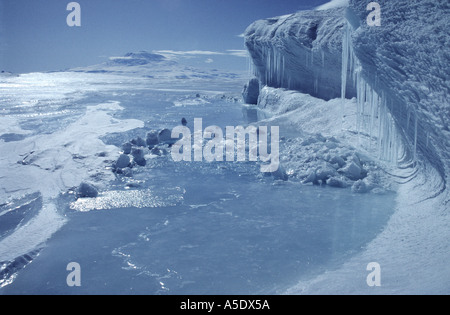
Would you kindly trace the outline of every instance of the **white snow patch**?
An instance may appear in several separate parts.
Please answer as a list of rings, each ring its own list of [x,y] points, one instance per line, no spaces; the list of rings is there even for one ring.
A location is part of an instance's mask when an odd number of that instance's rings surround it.
[[[0,117],[0,136],[4,135],[5,134],[16,134],[25,135],[30,133],[30,131],[23,130],[20,126],[19,120],[17,118],[9,116],[3,116],[5,117]]]
[[[46,240],[63,226],[66,221],[66,219],[58,213],[56,206],[52,203],[44,204],[43,209],[30,222],[16,230],[14,233],[4,239],[0,243],[0,261],[10,261],[35,249],[40,247]]]

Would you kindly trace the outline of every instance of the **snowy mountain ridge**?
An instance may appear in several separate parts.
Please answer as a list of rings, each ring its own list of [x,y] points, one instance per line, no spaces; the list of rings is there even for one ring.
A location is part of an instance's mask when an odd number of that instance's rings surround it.
[[[349,0],[333,0],[320,6],[315,9],[317,10],[327,10],[342,7],[347,7],[349,4]]]
[[[203,69],[181,64],[176,60],[161,54],[144,51],[139,52],[131,52],[127,53],[123,56],[113,56],[108,58],[108,61],[100,64],[84,67],[79,67],[68,70],[72,72],[91,73],[101,73],[106,74],[138,76],[149,79],[154,79],[155,83],[166,82],[168,81],[181,83],[187,80],[191,81],[196,80],[226,80],[228,79],[233,80],[241,77],[242,74],[233,72],[221,71],[214,69]]]
[[[167,61],[167,58],[163,55],[151,53],[144,51],[136,53],[131,52],[126,54],[122,57],[110,57],[109,59],[111,65],[118,65],[135,66],[146,65],[152,63],[158,63],[162,62]]]

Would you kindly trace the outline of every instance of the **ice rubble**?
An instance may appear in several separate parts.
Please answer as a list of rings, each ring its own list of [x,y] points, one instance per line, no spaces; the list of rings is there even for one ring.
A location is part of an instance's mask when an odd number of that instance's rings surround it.
[[[450,75],[448,48],[450,36],[446,23],[450,18],[450,9],[448,1],[379,0],[382,10],[382,27],[369,27],[366,23],[366,1],[349,0],[349,8],[331,8],[340,1],[334,1],[319,11],[304,12],[255,22],[246,31],[246,44],[254,65],[254,73],[263,85],[257,106],[275,116],[268,121],[293,126],[298,138],[288,139],[284,164],[289,174],[301,173],[312,166],[314,170],[303,173],[304,182],[313,182],[326,173],[328,177],[327,184],[346,188],[348,177],[338,178],[324,157],[337,153],[325,148],[334,135],[338,138],[337,148],[351,142],[355,144],[354,154],[366,153],[365,159],[375,168],[380,165],[391,173],[390,180],[397,183],[398,199],[396,212],[386,228],[364,251],[336,270],[328,272],[308,281],[302,281],[287,293],[449,293],[450,267],[445,263],[449,257],[448,229],[449,221],[447,210],[450,200],[447,186],[450,156],[450,112],[448,79]],[[365,284],[365,270],[367,263],[375,260],[381,263],[385,274],[382,288],[372,289]],[[351,164],[338,154],[332,157],[338,163],[346,162],[345,171],[356,181],[358,172],[357,163]],[[359,179],[351,185],[354,192],[369,191],[368,181]],[[376,177],[384,172],[368,171],[368,177]],[[310,164],[311,159],[319,159],[322,165]],[[324,81],[325,70],[331,70]],[[339,96],[343,99],[325,101]]]
[[[147,157],[151,158],[157,156],[165,155],[169,152],[169,147],[174,144],[176,139],[172,139],[172,132],[168,129],[164,129],[159,131],[155,130],[148,132],[145,140],[139,136],[122,145],[122,152],[117,160],[112,165],[113,172],[120,175],[132,176],[132,169],[136,166],[143,167],[147,165]]]
[[[356,147],[358,135],[354,127],[356,123],[356,101],[336,99],[326,101],[295,91],[265,87],[261,91],[258,107],[273,116],[259,123],[283,126],[283,133],[286,137],[281,146],[282,151],[280,155],[282,165],[291,179],[301,181],[306,184],[327,184],[333,187],[344,188],[354,186],[358,180],[363,180],[367,188],[366,190],[354,190],[358,192],[381,192],[385,190],[391,190],[392,186],[379,166],[380,162],[366,151]],[[344,110],[346,117],[344,122],[335,118],[341,116]]]

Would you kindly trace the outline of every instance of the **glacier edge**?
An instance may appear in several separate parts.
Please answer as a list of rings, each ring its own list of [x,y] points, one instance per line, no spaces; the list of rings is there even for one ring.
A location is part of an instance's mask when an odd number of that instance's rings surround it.
[[[448,85],[450,57],[444,48],[449,47],[450,33],[444,25],[450,18],[449,4],[445,1],[381,1],[383,21],[382,27],[373,28],[366,25],[366,2],[350,0],[349,7],[320,11],[300,12],[292,15],[255,22],[246,30],[246,45],[254,64],[254,71],[263,86],[299,91],[327,100],[341,96],[348,98],[356,97],[357,115],[356,130],[377,139],[378,159],[393,162],[396,167],[391,177],[399,184],[396,211],[385,230],[359,254],[336,270],[331,270],[313,279],[304,279],[296,286],[288,290],[286,294],[347,293],[379,294],[404,293],[449,293],[450,287],[446,281],[450,276],[450,267],[445,263],[449,257],[448,230],[449,218],[447,209],[450,197],[447,185],[450,162],[450,105],[448,99]],[[383,287],[370,289],[365,282],[367,263],[377,261],[381,264],[384,276]],[[323,68],[332,69],[327,80],[322,80]]]

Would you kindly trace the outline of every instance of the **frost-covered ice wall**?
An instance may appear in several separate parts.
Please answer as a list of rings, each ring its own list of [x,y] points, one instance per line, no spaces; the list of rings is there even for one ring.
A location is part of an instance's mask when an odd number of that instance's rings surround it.
[[[247,31],[246,43],[255,66],[255,74],[262,83],[274,87],[293,88],[320,98],[330,96],[321,85],[332,84],[335,97],[357,98],[355,103],[357,114],[350,131],[357,130],[362,140],[372,145],[373,158],[397,162],[398,168],[392,168],[389,177],[397,183],[396,211],[383,231],[364,250],[335,271],[329,271],[311,280],[302,281],[289,292],[296,294],[348,294],[428,294],[449,292],[449,218],[450,192],[447,186],[450,170],[450,104],[449,100],[450,56],[450,2],[446,0],[376,0],[381,6],[381,26],[368,26],[367,4],[372,0],[350,0],[348,8],[306,12],[279,18],[255,22]],[[322,34],[321,48],[326,54],[328,45],[336,52],[324,60],[325,68],[334,69],[327,81],[318,82],[318,90],[304,82],[314,82],[317,65],[298,62],[308,56],[308,32],[313,18],[328,22],[327,16],[335,18],[320,27],[329,31],[330,44],[326,44],[326,35]],[[285,98],[299,93],[282,89],[262,88],[258,107],[270,106],[275,115],[290,110],[288,115],[308,127],[309,121],[305,121],[306,113],[323,105],[322,101],[307,96],[300,110],[291,110],[299,107]],[[364,270],[368,262],[376,260],[383,266],[382,288],[369,288],[363,280],[366,276],[354,270]],[[313,112],[336,120],[329,125],[320,122],[325,129],[335,127],[339,110],[323,110]],[[352,101],[331,100],[328,105],[346,104],[352,106]],[[267,53],[274,47],[278,49],[275,59]],[[272,60],[280,60],[277,64],[274,70]],[[343,24],[337,23],[341,15]],[[292,77],[296,75],[294,87]],[[290,78],[291,86],[285,82]]]
[[[362,65],[356,55],[352,45],[352,35],[355,31],[355,27],[348,21],[344,27],[342,57],[341,97],[343,100],[347,97],[346,88],[348,82],[352,82],[357,94],[356,121],[355,129],[359,135],[365,133],[370,148],[373,143],[373,139],[376,139],[376,147],[379,159],[398,165],[399,160],[403,160],[407,163],[416,161],[416,141],[414,147],[409,150],[404,148],[403,141],[400,140],[399,129],[389,107],[388,99],[384,93],[379,94],[372,86],[362,75]],[[413,126],[417,131],[417,123]],[[410,152],[414,152],[411,159]]]
[[[257,21],[248,27],[245,33],[245,44],[253,62],[255,75],[261,80],[262,84],[272,87],[296,90],[327,100],[340,97],[341,93],[341,77],[342,39],[345,22],[344,14],[345,8],[333,9],[335,10],[317,11],[303,11],[290,15]],[[349,83],[347,95],[356,95],[353,86]]]
[[[450,75],[450,32],[447,24],[450,19],[449,0],[400,0],[396,1],[380,0],[382,22],[380,27],[369,26],[366,22],[368,14],[367,5],[370,1],[350,0],[348,8],[335,8],[328,10],[305,11],[281,17],[257,21],[248,27],[245,34],[245,43],[253,62],[255,74],[263,84],[271,87],[297,90],[325,100],[341,97],[351,98],[357,95],[358,117],[356,129],[377,140],[379,159],[397,162],[402,166],[431,166],[441,176],[433,179],[431,196],[445,192],[450,165],[450,112],[448,79]]]
[[[450,9],[448,0],[400,0],[394,1],[382,0],[378,1],[382,11],[381,27],[371,27],[366,24],[367,13],[365,1],[352,0],[346,14],[349,31],[347,41],[353,58],[349,58],[353,74],[357,77],[354,81],[359,92],[358,104],[362,103],[361,90],[378,94],[378,100],[373,101],[386,107],[387,111],[392,118],[402,141],[408,149],[404,161],[425,162],[437,170],[441,178],[431,178],[434,193],[439,194],[445,191],[449,172],[450,150],[450,108],[449,97],[450,57],[449,50],[450,32],[447,24],[450,19]]]

